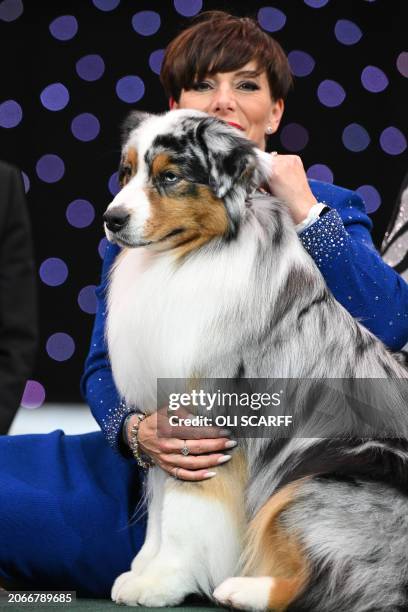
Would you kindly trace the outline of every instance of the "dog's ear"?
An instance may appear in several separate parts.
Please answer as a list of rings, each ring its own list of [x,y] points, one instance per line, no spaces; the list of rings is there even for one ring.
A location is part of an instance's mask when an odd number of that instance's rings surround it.
[[[143,111],[133,110],[128,114],[121,127],[121,137],[122,145],[126,144],[129,138],[130,133],[140,125],[144,121],[151,116],[149,113]]]
[[[199,121],[196,130],[196,137],[205,152],[208,161],[209,181],[210,186],[217,197],[224,198],[233,187],[243,189],[248,192],[253,188],[257,160],[255,144],[239,134],[235,128],[214,117],[207,117]]]

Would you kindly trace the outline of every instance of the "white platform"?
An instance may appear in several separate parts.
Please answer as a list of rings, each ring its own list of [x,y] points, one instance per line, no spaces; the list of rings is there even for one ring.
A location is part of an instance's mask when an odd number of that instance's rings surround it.
[[[93,417],[88,406],[84,404],[51,404],[49,403],[35,409],[29,409],[20,407],[13,421],[9,434],[14,435],[30,433],[48,433],[57,429],[61,429],[68,434],[77,434],[100,430],[99,426]]]

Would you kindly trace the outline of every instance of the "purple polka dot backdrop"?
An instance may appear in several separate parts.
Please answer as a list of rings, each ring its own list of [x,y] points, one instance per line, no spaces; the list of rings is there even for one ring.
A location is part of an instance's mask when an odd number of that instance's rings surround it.
[[[95,217],[95,211],[94,207],[90,202],[81,199],[77,199],[69,204],[66,210],[66,217],[68,221],[73,227],[78,228],[83,228],[87,227],[94,221]]]
[[[14,128],[21,122],[23,115],[22,109],[20,105],[14,100],[7,100],[0,104],[0,127],[7,128]]]
[[[52,36],[58,40],[62,41],[66,41],[72,39],[76,34],[78,30],[78,22],[76,18],[72,15],[63,15],[56,18],[49,24],[49,29]]]
[[[26,384],[21,402],[21,404],[24,408],[31,409],[39,408],[43,404],[46,397],[46,393],[43,385],[39,382],[35,380],[28,380]]]
[[[402,17],[403,0],[320,0],[229,2],[222,0],[92,0],[47,2],[0,0],[0,57],[8,59],[1,62],[0,121],[0,158],[21,168],[32,221],[40,302],[41,337],[36,368],[25,390],[24,405],[31,409],[45,401],[80,401],[79,381],[89,344],[96,301],[95,288],[99,283],[102,259],[107,245],[102,222],[102,214],[119,189],[117,174],[120,155],[120,124],[131,109],[162,112],[169,107],[158,79],[167,43],[204,10],[229,10],[239,16],[252,16],[268,35],[274,36],[286,50],[295,81],[279,131],[270,138],[269,149],[301,157],[309,179],[333,183],[358,191],[374,221],[374,240],[380,245],[407,165],[406,113],[408,66],[406,22]]]
[[[46,350],[50,358],[58,362],[65,361],[71,358],[75,351],[75,345],[74,341],[71,336],[63,332],[55,333],[48,338],[46,345]]]
[[[59,83],[55,83],[48,86],[41,92],[40,97],[42,105],[49,110],[53,111],[57,111],[61,110],[66,107],[69,101],[69,91],[63,84]]]
[[[98,119],[93,114],[89,113],[82,113],[74,118],[71,124],[71,130],[74,136],[79,140],[84,142],[88,142],[95,139],[98,135],[100,130],[100,124]]]

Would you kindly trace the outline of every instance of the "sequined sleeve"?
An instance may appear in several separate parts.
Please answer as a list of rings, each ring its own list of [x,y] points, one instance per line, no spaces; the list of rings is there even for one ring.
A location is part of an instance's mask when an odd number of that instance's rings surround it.
[[[85,363],[84,373],[81,380],[81,391],[108,442],[115,451],[126,457],[132,457],[131,452],[126,447],[122,438],[122,426],[126,416],[134,410],[126,406],[119,396],[112,375],[105,338],[106,302],[106,294],[107,274],[119,250],[116,246],[108,244],[104,260],[101,283],[96,291],[98,306],[94,324],[89,353]]]
[[[349,312],[393,350],[399,350],[408,341],[408,284],[391,268],[384,262],[374,246],[370,235],[371,221],[366,214],[361,198],[353,192],[332,187],[338,190],[337,197],[330,198],[330,191],[323,199],[321,192],[317,193],[318,199],[335,208],[317,220],[299,235],[304,246],[316,263],[335,297]]]

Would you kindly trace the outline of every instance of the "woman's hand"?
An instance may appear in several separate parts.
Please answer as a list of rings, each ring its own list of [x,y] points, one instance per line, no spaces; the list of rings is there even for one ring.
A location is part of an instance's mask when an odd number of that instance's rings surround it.
[[[236,442],[228,439],[226,430],[221,430],[217,427],[171,426],[168,421],[167,408],[164,408],[147,417],[140,423],[138,431],[138,441],[140,450],[147,455],[160,467],[169,474],[183,480],[196,481],[207,479],[215,475],[214,467],[228,461],[231,457],[223,452],[236,446]],[[128,427],[128,436],[136,417],[129,418]],[[181,449],[186,445],[189,451],[187,456],[181,455]],[[177,416],[186,418],[188,413],[182,414],[179,408]],[[169,437],[176,433],[178,437]]]
[[[310,188],[301,158],[295,155],[279,155],[275,153],[270,155],[271,161],[271,171],[269,181],[269,187],[272,194],[286,203],[295,224],[298,224],[306,218],[310,209],[317,201]]]

